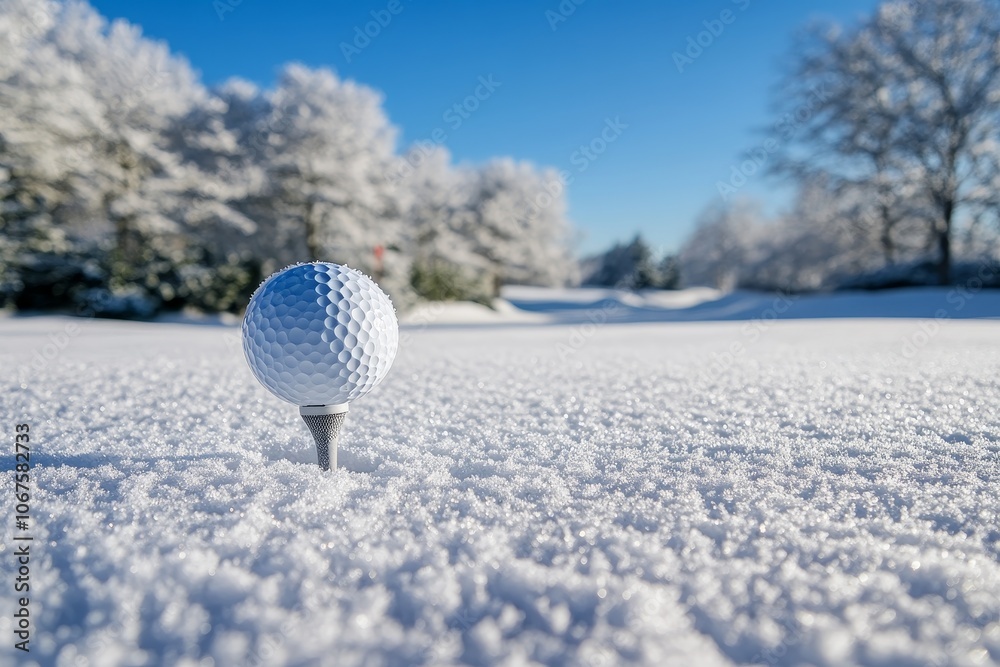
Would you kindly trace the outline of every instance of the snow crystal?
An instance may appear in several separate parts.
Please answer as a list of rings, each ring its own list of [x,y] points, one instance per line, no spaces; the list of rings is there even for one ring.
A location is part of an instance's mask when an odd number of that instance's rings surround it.
[[[266,393],[245,368],[236,327],[86,321],[51,360],[35,355],[69,320],[48,317],[0,319],[5,423],[29,422],[34,440],[33,658],[42,664],[273,664],[766,664],[981,664],[1000,661],[1000,481],[1000,360],[997,322],[949,321],[907,353],[919,320],[773,321],[752,340],[742,322],[477,327],[405,329],[397,362],[382,386],[352,406],[341,440],[341,469],[324,475],[298,411]],[[11,614],[0,615],[0,634],[11,637]],[[0,562],[6,582],[13,567],[9,552]]]

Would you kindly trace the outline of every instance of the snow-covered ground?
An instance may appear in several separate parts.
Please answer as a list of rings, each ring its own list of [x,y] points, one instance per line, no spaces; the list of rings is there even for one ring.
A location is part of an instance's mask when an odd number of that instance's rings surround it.
[[[33,440],[32,654],[25,656],[45,665],[351,665],[456,664],[657,665],[980,665],[1000,662],[1000,321],[959,320],[971,311],[1000,315],[995,295],[980,293],[938,319],[841,319],[772,321],[773,297],[659,305],[660,317],[696,308],[743,313],[738,321],[606,323],[629,319],[607,309],[605,295],[577,294],[533,310],[555,323],[572,311],[572,323],[436,326],[432,319],[405,327],[398,362],[381,388],[351,406],[337,473],[322,474],[298,411],[265,393],[245,368],[236,327],[169,323],[146,324],[36,317],[0,319],[1,404],[8,445],[4,506],[11,510],[14,423],[28,422]],[[8,522],[0,550],[2,663],[12,652],[13,526]],[[878,295],[897,316],[920,295]],[[946,295],[929,291],[921,308],[934,315]],[[649,320],[657,305],[627,306]],[[790,308],[820,308],[804,297]]]
[[[915,288],[886,291],[862,291],[807,295],[736,292],[725,294],[704,287],[677,291],[649,291],[637,293],[625,290],[600,289],[554,289],[518,286],[505,288],[503,297],[519,310],[547,315],[551,321],[563,323],[592,321],[598,312],[613,322],[721,321],[760,319],[894,318],[968,319],[973,318],[1000,318],[1000,290],[985,290],[972,287],[938,288]]]

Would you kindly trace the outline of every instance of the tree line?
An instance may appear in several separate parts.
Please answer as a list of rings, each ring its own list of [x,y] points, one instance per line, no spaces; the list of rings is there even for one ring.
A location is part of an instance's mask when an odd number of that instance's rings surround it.
[[[328,71],[290,64],[267,90],[237,78],[211,89],[202,84],[187,63],[125,21],[108,22],[85,3],[48,0],[0,0],[0,257],[0,307],[69,309],[105,315],[144,316],[175,307],[238,311],[263,277],[289,263],[313,258],[344,262],[375,276],[403,307],[419,298],[491,301],[503,283],[563,285],[579,281],[628,288],[671,288],[688,285],[794,290],[957,283],[971,278],[1000,285],[1000,10],[995,0],[889,0],[854,25],[812,24],[798,34],[774,96],[774,128],[729,182],[720,182],[721,198],[706,208],[679,253],[657,257],[639,236],[579,265],[572,254],[563,183],[558,172],[502,157],[480,165],[455,165],[441,141],[420,142],[403,151],[377,91]],[[772,216],[738,189],[758,169],[794,186],[794,198],[786,211]]]
[[[288,64],[269,90],[236,78],[212,89],[203,85],[187,63],[125,21],[108,22],[87,4],[34,0],[1,0],[0,5],[0,225],[0,303],[23,308],[76,308],[99,314],[140,316],[187,305],[211,311],[240,309],[262,278],[290,262],[315,259],[343,262],[376,276],[402,306],[421,296],[488,300],[502,282],[560,285],[576,279],[564,195],[552,188],[556,173],[504,157],[479,166],[455,165],[443,145],[423,145],[397,151],[397,129],[387,118],[379,92],[326,70]]]
[[[681,252],[684,281],[726,288],[745,287],[798,290],[954,283],[978,279],[1000,285],[1000,91],[1000,11],[994,0],[895,0],[881,4],[872,15],[848,27],[827,23],[812,23],[798,36],[774,98],[776,125],[763,157],[747,156],[756,165],[767,161],[771,174],[795,183],[796,195],[786,214],[763,216],[759,203],[737,194],[708,206]],[[729,196],[737,191],[730,182],[719,186]]]

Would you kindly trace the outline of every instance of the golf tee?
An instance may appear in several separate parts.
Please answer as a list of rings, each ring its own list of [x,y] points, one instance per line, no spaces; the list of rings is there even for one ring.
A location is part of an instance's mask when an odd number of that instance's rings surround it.
[[[319,465],[322,470],[337,469],[337,451],[340,431],[345,420],[348,409],[347,403],[338,405],[318,406],[300,406],[300,414],[308,427],[314,439],[316,445]]]

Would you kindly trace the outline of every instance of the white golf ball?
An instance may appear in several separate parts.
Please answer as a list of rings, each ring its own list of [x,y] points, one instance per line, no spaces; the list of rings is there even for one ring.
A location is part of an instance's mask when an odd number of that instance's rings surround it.
[[[367,276],[346,266],[323,262],[293,265],[269,277],[252,296],[243,321],[243,345],[246,358],[255,377],[269,390],[281,399],[300,406],[345,404],[366,394],[385,378],[397,352],[399,337],[395,311],[387,295]]]

